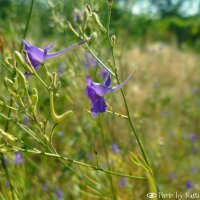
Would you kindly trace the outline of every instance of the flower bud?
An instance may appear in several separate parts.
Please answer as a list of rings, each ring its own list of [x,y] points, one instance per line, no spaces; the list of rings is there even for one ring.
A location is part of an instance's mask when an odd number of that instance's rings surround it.
[[[57,74],[56,72],[53,72],[51,77],[52,81],[52,87],[55,88],[56,88],[56,84]]]
[[[32,93],[32,107],[33,113],[36,117],[37,113],[37,109],[38,97],[38,92],[36,88],[35,87],[32,91],[33,95]]]
[[[83,14],[84,18],[85,23],[91,15],[88,10],[87,7],[84,11],[84,16]]]
[[[95,41],[97,38],[97,34],[98,33],[94,32],[90,35],[90,41]]]
[[[116,37],[117,36],[113,35],[111,37],[112,46],[115,46],[116,41]]]
[[[18,79],[17,75],[14,79],[14,85],[13,86],[14,90],[17,90],[18,88]]]
[[[92,10],[89,4],[86,4],[86,7],[90,15],[91,14],[92,16]]]
[[[37,105],[38,101],[38,92],[36,88],[35,87],[32,91],[33,95],[32,93],[32,103],[35,107]]]
[[[17,60],[22,66],[25,70],[26,71],[32,74],[33,74],[33,67],[32,69],[31,64],[29,65],[25,62],[23,56],[17,51],[15,51],[15,55]],[[26,59],[27,59],[28,62],[29,60],[29,64],[30,63],[27,53],[24,51]]]
[[[101,23],[99,18],[97,14],[94,12],[93,11],[92,15],[96,22],[100,28],[105,34],[106,30]]]
[[[73,28],[70,22],[67,22],[68,27],[69,27],[74,34],[78,37],[79,37],[79,35],[77,31]]]
[[[110,61],[112,60],[108,60],[107,63],[110,68],[114,67],[113,66],[112,62]]]

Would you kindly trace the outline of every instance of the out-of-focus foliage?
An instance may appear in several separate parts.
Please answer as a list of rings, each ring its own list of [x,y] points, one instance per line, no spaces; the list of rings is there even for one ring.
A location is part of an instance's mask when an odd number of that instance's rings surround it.
[[[113,0],[113,6],[111,20],[111,34],[116,34],[116,45],[114,51],[116,55],[116,63],[121,81],[139,65],[139,70],[124,88],[125,95],[130,106],[131,115],[133,120],[152,163],[160,190],[167,193],[176,191],[185,193],[185,191],[196,192],[200,187],[198,175],[200,171],[199,162],[200,126],[199,122],[200,114],[200,83],[199,79],[200,65],[199,56],[194,52],[183,48],[188,47],[195,49],[200,48],[200,19],[198,15],[194,16],[169,15],[164,17],[157,14],[153,15],[147,12],[140,15],[132,13],[133,0]],[[88,51],[80,47],[55,60],[47,61],[46,66],[50,73],[58,72],[57,78],[61,86],[55,99],[55,111],[60,114],[69,109],[73,110],[74,116],[68,121],[56,127],[53,142],[57,151],[61,154],[82,162],[95,165],[97,160],[95,150],[98,154],[100,165],[105,169],[106,163],[101,136],[101,123],[105,134],[106,145],[112,170],[137,175],[145,174],[138,166],[132,164],[129,158],[129,152],[139,153],[137,144],[130,134],[129,127],[126,119],[118,117],[112,114],[112,110],[122,114],[127,113],[119,91],[105,97],[110,111],[101,115],[101,121],[93,117],[86,110],[90,110],[90,103],[85,94],[85,78],[88,73],[98,82],[102,79],[98,76],[101,72],[100,63],[88,70],[85,63]],[[8,152],[5,156],[13,185],[20,195],[19,199],[41,200],[39,199],[93,199],[97,198],[103,199],[111,194],[110,183],[108,176],[101,172],[97,172],[74,164],[70,164],[73,169],[91,182],[94,188],[88,186],[71,173],[69,169],[56,160],[56,158],[24,152],[22,155],[23,163],[15,164],[15,156],[13,152]],[[67,24],[68,20],[79,33],[84,20],[76,20],[74,14],[80,14],[86,8],[85,4],[90,4],[92,8],[99,16],[102,23],[106,28],[107,20],[107,7],[106,0],[49,0],[50,4],[45,0],[35,0],[32,17],[26,39],[32,44],[42,48],[51,41],[57,43],[52,51],[60,50],[78,40],[71,32]],[[24,31],[31,0],[0,0],[0,31],[4,36],[0,40],[0,57],[11,55],[19,48]],[[149,189],[146,181],[139,181],[122,177],[113,176],[113,183],[118,199],[128,200],[132,199],[143,200]],[[97,32],[97,39],[89,45],[106,65],[112,57],[106,37],[91,16],[86,31],[89,37],[92,32]],[[38,120],[43,124],[47,124],[47,133],[51,131],[50,126],[51,122],[48,93],[36,77],[32,76],[27,79],[30,86],[38,89],[39,98],[38,105]],[[11,93],[5,87],[4,79],[11,76],[2,66],[0,75],[1,85],[0,99],[9,102]],[[37,148],[37,142],[28,137],[24,131],[10,123],[10,132]],[[10,188],[0,164],[1,169],[0,192],[0,199],[5,199],[10,192]],[[29,128],[34,129],[32,118],[28,119],[26,115],[13,113],[12,117]],[[50,85],[52,80],[47,76],[46,69],[42,65],[38,72],[41,79]],[[6,120],[0,117],[0,127],[4,127]],[[8,108],[2,107],[1,112],[7,114]],[[112,86],[117,84],[112,78]],[[181,52],[174,44],[182,48]],[[23,83],[19,82],[20,89]],[[43,136],[37,132],[38,137]],[[64,198],[58,198],[62,194]]]
[[[188,46],[197,50],[200,49],[200,16],[198,13],[193,16],[186,16],[190,8],[185,6],[190,6],[193,1],[181,0],[176,1],[166,0],[150,0],[136,1],[128,0],[124,1],[118,0],[113,0],[112,20],[111,33],[116,33],[117,31],[118,36],[125,37],[127,42],[126,45],[133,45],[128,42],[134,39],[135,43],[143,45],[148,42],[155,41],[176,42],[177,46],[180,47]],[[0,3],[0,31],[5,30],[7,35],[13,33],[21,35],[25,28],[25,17],[27,16],[31,0],[24,1],[22,0],[17,1],[11,0],[2,0]],[[56,5],[53,15],[57,18],[53,20],[62,21],[66,24],[66,22],[73,19],[73,15],[75,8],[82,9],[86,3],[90,4],[95,11],[100,15],[103,22],[106,26],[107,20],[107,8],[104,0],[97,1],[89,0],[76,1],[64,0],[62,1],[50,1]],[[34,8],[31,24],[32,24],[30,33],[36,38],[41,37],[52,37],[58,27],[56,27],[51,17],[51,8],[46,0],[36,1]],[[146,11],[136,15],[132,11],[133,6],[141,3],[149,5]],[[197,1],[195,5],[200,7],[200,1]],[[59,31],[61,35],[64,31],[63,29]],[[37,24],[37,29],[34,28],[34,24]],[[13,21],[16,23],[8,23]]]

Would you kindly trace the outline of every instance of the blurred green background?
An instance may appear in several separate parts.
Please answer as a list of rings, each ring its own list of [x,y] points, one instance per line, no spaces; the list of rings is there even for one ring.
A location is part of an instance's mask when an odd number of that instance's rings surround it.
[[[196,192],[200,191],[199,173],[200,169],[199,151],[200,139],[200,81],[199,77],[200,69],[200,0],[113,0],[113,5],[111,21],[111,34],[115,34],[117,39],[115,50],[120,79],[124,80],[138,65],[138,71],[131,80],[124,88],[127,99],[131,109],[131,115],[149,156],[154,169],[160,190],[166,193],[185,192]],[[86,112],[85,108],[90,109],[89,101],[85,95],[85,77],[88,72],[84,67],[86,49],[74,50],[54,61],[50,61],[47,65],[50,72],[56,71],[62,84],[56,106],[57,113],[61,113],[67,109],[74,109],[74,117],[57,128],[54,142],[58,152],[77,160],[95,165],[96,160],[93,151],[93,145],[98,152],[102,166],[106,165],[100,133],[99,121]],[[89,177],[94,181],[94,185],[102,191],[105,197],[85,185],[54,159],[24,153],[25,164],[16,166],[11,164],[14,157],[13,153],[7,155],[9,162],[8,168],[15,183],[15,187],[20,191],[21,199],[89,199],[110,197],[110,189],[108,177],[104,174],[95,172],[78,166],[73,167],[76,171]],[[107,0],[63,0],[57,1],[35,0],[29,28],[26,39],[31,43],[42,48],[52,42],[56,42],[55,51],[77,42],[77,38],[72,34],[67,25],[69,20],[78,31],[84,20],[77,20],[75,16],[83,17],[81,13],[85,8],[87,3],[98,14],[103,25],[107,24]],[[106,138],[106,144],[113,170],[135,175],[144,175],[143,171],[130,163],[129,152],[139,152],[136,142],[130,138],[130,130],[127,121],[105,112],[101,117],[101,122]],[[0,59],[9,52],[8,45],[13,50],[19,50],[24,32],[31,1],[27,0],[0,0]],[[127,199],[144,200],[149,189],[146,182],[128,179],[124,180],[118,177],[113,177],[114,185],[118,199]],[[92,19],[86,29],[89,36],[93,31],[98,33],[97,41],[91,45],[99,57],[106,63],[111,56],[106,38]],[[39,94],[39,119],[49,118],[48,94],[32,76],[29,83],[38,88]],[[120,91],[106,97],[107,102],[115,112],[126,114]],[[6,73],[1,69],[1,82],[2,88],[1,98],[9,99],[8,95],[3,87],[3,79]],[[22,131],[12,127],[10,131],[18,134],[28,142],[35,144],[23,135]],[[90,72],[98,81],[101,70],[92,68]],[[38,72],[45,82],[50,82],[42,67]],[[0,180],[1,192],[7,190],[5,177]],[[62,198],[55,193],[58,189],[62,191]],[[118,146],[119,152],[112,148],[114,143]],[[5,122],[2,118],[0,122],[2,128]],[[23,115],[19,120],[23,121]],[[118,84],[113,81],[113,85]]]

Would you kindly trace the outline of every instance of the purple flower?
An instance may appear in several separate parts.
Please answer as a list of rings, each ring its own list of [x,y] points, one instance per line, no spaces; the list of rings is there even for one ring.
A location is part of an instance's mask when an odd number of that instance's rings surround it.
[[[109,74],[108,70],[104,69],[101,74],[102,81],[103,79],[104,81]]]
[[[80,11],[77,9],[75,9],[73,13],[74,20],[77,21],[83,20],[82,19],[84,15],[84,10]]]
[[[5,186],[6,188],[10,188],[10,185],[8,181],[6,179]]]
[[[24,159],[22,157],[20,152],[16,152],[15,157],[14,163],[16,164],[20,164],[24,163]]]
[[[85,59],[84,64],[87,69],[93,66],[93,67],[97,66],[97,62],[96,58],[93,57],[90,53],[86,52],[84,55]]]
[[[120,149],[119,148],[116,144],[112,144],[112,148],[113,152],[118,153],[120,153]]]
[[[199,172],[198,171],[198,169],[194,166],[192,166],[190,170],[192,174],[193,173]]]
[[[198,140],[198,138],[197,134],[193,133],[192,132],[191,138],[192,142],[194,142]]]
[[[47,60],[53,58],[54,58],[63,54],[67,52],[71,49],[75,47],[84,43],[84,41],[82,41],[78,43],[72,45],[64,49],[57,52],[51,53],[49,53],[49,51],[54,45],[54,43],[50,44],[46,47],[43,49],[37,47],[30,44],[24,40],[23,39],[24,48],[27,53],[29,59],[32,65],[35,69],[36,71],[39,67],[39,66]]]
[[[119,89],[125,85],[128,82],[132,75],[127,78],[124,82],[117,86],[113,87],[110,88],[111,81],[110,74],[104,84],[97,83],[92,81],[88,75],[86,78],[87,85],[86,92],[87,96],[90,98],[91,106],[91,111],[94,117],[98,115],[98,113],[102,113],[105,112],[107,107],[105,101],[104,96],[109,93]]]
[[[46,182],[43,186],[43,191],[47,191],[48,189],[48,184]]]
[[[120,187],[124,187],[125,186],[127,182],[127,178],[125,177],[123,177],[120,181]]]
[[[197,148],[193,146],[192,149],[192,154],[197,154],[198,153],[198,149]]]
[[[65,70],[65,68],[63,64],[60,64],[58,68],[58,75],[60,76],[64,74]]]
[[[187,181],[186,183],[186,187],[187,189],[191,189],[193,186],[192,182],[191,181]]]
[[[62,200],[63,198],[63,192],[58,188],[56,188],[55,193],[58,200]]]
[[[171,173],[168,173],[168,179],[170,180],[174,180],[176,177],[174,173],[173,172],[169,172]]]
[[[30,125],[28,116],[26,115],[24,115],[23,119],[24,123],[23,121],[24,125],[29,126]]]

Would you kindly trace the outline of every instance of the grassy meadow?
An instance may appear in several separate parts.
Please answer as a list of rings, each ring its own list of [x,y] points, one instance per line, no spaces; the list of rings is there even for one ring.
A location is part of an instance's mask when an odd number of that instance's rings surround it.
[[[200,81],[199,77],[200,69],[200,59],[198,51],[186,45],[181,48],[174,42],[161,40],[144,42],[134,40],[134,37],[121,28],[124,21],[118,23],[109,16],[116,12],[117,1],[98,1],[81,1],[80,6],[76,1],[67,8],[66,4],[70,2],[45,1],[37,2],[33,0],[20,6],[12,2],[8,5],[2,1],[2,9],[5,13],[5,23],[1,17],[0,40],[0,150],[1,156],[0,175],[0,200],[75,200],[112,199],[116,200],[177,199],[176,193],[183,196],[178,199],[199,199],[200,184],[199,180],[200,164],[199,156],[200,132],[199,118],[200,114]],[[43,48],[52,43],[56,45],[48,52],[57,52],[81,41],[81,44],[56,58],[46,59],[47,53]],[[103,103],[99,105],[96,117],[90,107],[103,98],[106,103],[106,110],[102,112]],[[133,73],[126,84],[116,90],[113,86],[119,85]],[[23,38],[33,47],[25,49],[25,44],[21,47]],[[108,80],[111,76],[111,85],[107,86],[104,82]],[[86,76],[90,76],[92,83],[87,83]],[[24,13],[19,14],[21,8],[26,8]],[[89,93],[89,89],[95,92],[94,96]],[[106,78],[101,75],[106,69]],[[35,67],[33,62],[39,63],[39,67]],[[18,19],[13,24],[13,18]],[[28,77],[23,72],[29,72]],[[151,198],[148,194],[156,195]],[[31,11],[31,3],[34,3]],[[99,94],[105,91],[105,95]],[[8,13],[9,8],[13,11]],[[99,87],[100,83],[103,89]]]

